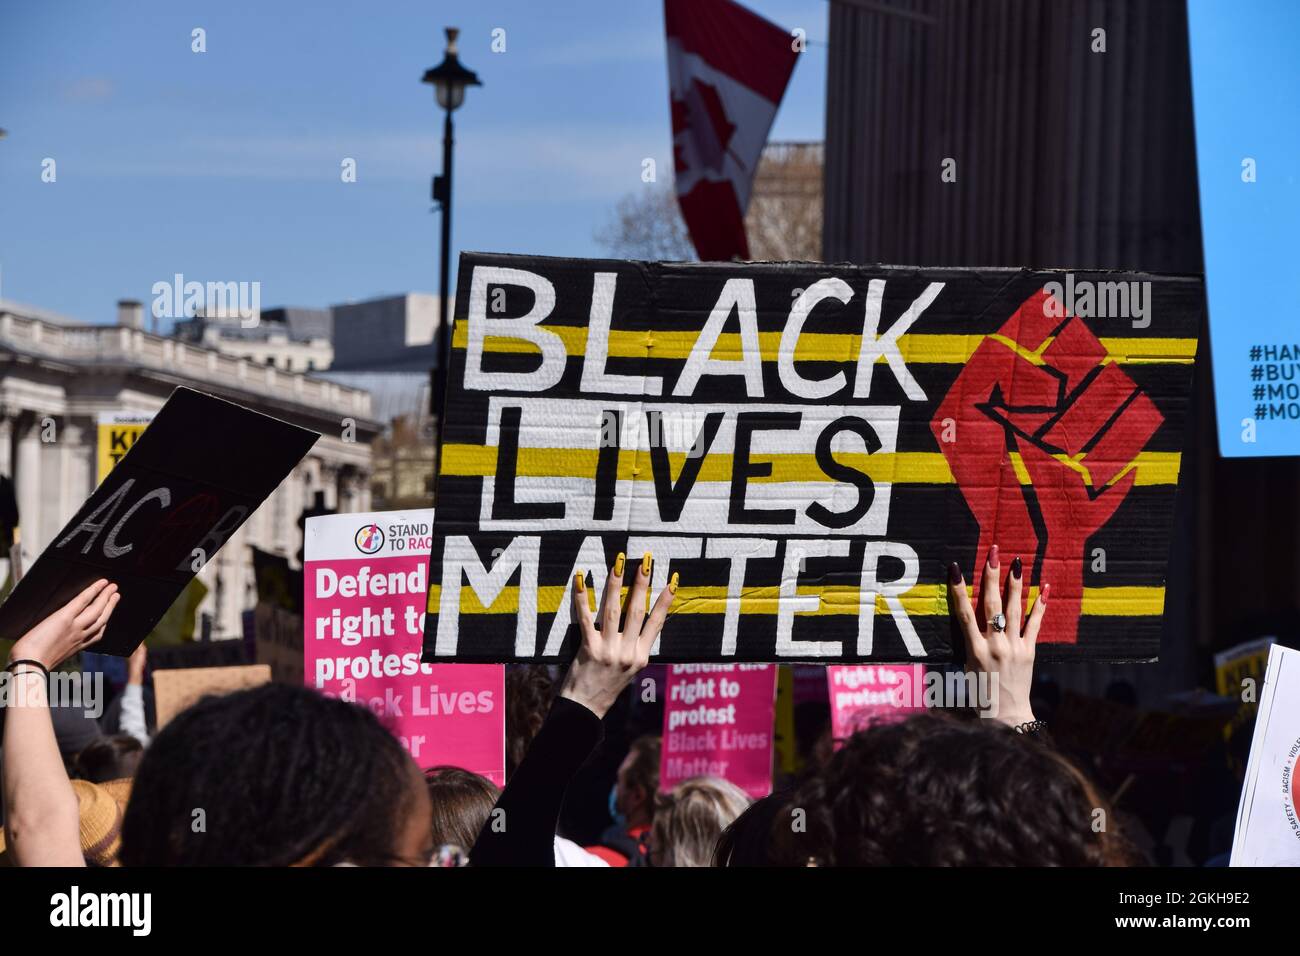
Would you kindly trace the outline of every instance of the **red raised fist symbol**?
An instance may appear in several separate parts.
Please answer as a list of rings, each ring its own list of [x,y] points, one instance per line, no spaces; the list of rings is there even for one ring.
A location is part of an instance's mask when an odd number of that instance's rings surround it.
[[[1039,642],[1076,644],[1088,539],[1109,520],[1134,485],[1136,457],[1164,420],[1152,401],[1116,363],[1085,324],[1058,306],[1048,314],[1048,293],[1040,291],[1026,300],[999,330],[982,341],[936,411],[931,426],[961,492],[981,528],[977,555],[984,556],[995,542],[1006,559],[1020,555],[1028,585],[1051,584],[1051,593]],[[974,586],[980,589],[983,561],[976,560]]]

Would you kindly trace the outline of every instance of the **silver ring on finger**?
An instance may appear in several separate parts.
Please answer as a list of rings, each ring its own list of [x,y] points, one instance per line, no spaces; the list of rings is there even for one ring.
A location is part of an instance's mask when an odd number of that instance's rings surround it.
[[[990,621],[990,625],[995,632],[1004,633],[1007,629],[1007,621],[1004,613],[999,612],[992,617]]]

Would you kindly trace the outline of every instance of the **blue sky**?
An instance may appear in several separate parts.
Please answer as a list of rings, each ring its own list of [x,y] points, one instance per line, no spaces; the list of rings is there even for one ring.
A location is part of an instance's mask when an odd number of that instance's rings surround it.
[[[205,2],[3,1],[0,11],[0,170],[0,296],[93,322],[112,321],[119,297],[149,301],[151,285],[179,273],[198,281],[261,281],[263,308],[281,304],[315,306],[437,286],[437,216],[431,213],[428,182],[441,163],[441,115],[420,75],[442,57],[444,25],[461,26],[461,59],[485,81],[458,113],[453,257],[462,249],[583,256],[600,254],[592,235],[621,196],[641,186],[641,159],[652,156],[667,173],[670,139],[662,12],[660,0],[519,0],[515,2]],[[775,122],[774,139],[819,139],[823,136],[828,4],[823,0],[749,0],[748,6],[787,29],[802,27],[810,40]],[[339,164],[346,156],[357,160],[357,183],[342,183]],[[191,30],[206,30],[207,53],[191,52]],[[55,159],[57,182],[41,182],[42,161]],[[491,52],[492,30],[505,29],[506,52]]]

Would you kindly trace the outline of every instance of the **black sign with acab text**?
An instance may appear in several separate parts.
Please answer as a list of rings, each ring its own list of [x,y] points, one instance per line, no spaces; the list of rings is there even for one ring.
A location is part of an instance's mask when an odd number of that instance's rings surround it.
[[[316,433],[200,392],[178,387],[127,453],[44,550],[0,608],[0,639],[17,639],[95,580],[104,577],[118,585],[122,598],[96,651],[126,657],[140,644],[194,576],[273,491],[315,443]]]

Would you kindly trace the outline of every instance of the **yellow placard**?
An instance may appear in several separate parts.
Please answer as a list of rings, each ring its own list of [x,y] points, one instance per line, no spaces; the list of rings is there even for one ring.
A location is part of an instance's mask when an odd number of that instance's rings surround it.
[[[1271,646],[1276,642],[1276,638],[1270,636],[1239,644],[1215,655],[1216,689],[1221,696],[1238,696],[1242,694],[1244,681],[1248,678],[1255,680],[1256,699],[1261,688]]]
[[[97,428],[97,484],[102,482],[115,465],[126,453],[138,437],[147,428],[152,416],[138,413],[113,412],[100,415]]]

